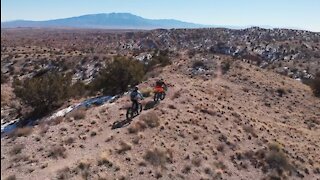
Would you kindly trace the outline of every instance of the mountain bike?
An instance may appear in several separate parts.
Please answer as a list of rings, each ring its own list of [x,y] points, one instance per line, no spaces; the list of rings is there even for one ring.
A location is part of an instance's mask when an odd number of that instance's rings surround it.
[[[136,116],[139,115],[142,110],[142,105],[139,101],[138,103],[138,107],[135,107],[134,104],[130,107],[127,109],[126,117],[129,121],[130,120]]]
[[[164,100],[166,95],[167,88],[165,88],[165,91],[159,92],[160,91],[155,91],[154,96],[154,102],[159,102],[160,100]]]

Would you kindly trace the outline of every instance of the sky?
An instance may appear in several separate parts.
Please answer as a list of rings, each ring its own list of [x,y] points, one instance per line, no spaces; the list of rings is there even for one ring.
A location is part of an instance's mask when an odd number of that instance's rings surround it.
[[[151,19],[174,19],[206,25],[219,25],[248,26],[265,26],[293,28],[308,30],[320,32],[320,0],[1,0],[1,21],[8,21],[20,19],[27,20],[43,20],[63,18],[89,14],[119,12],[126,12]]]

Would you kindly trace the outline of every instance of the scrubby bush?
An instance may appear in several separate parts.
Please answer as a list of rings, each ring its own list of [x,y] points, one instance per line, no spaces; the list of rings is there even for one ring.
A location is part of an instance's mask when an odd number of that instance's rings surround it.
[[[312,88],[313,92],[316,97],[320,97],[320,73],[319,71],[316,75],[315,79],[311,81],[310,87]]]
[[[148,150],[144,156],[144,159],[150,163],[151,165],[156,166],[161,166],[163,167],[166,163],[168,161],[168,157],[166,152],[162,150],[160,150],[156,148],[152,150]]]
[[[221,64],[222,73],[224,74],[228,72],[229,71],[231,66],[231,62],[229,61],[223,61]]]
[[[198,61],[194,61],[192,67],[194,69],[202,68],[206,68],[206,67],[203,61],[196,60]]]
[[[140,90],[141,94],[142,92],[143,97],[150,97],[153,91],[153,89],[149,87],[150,88],[145,88]]]
[[[13,85],[15,94],[27,105],[31,106],[34,110],[33,113],[35,116],[39,116],[44,115],[60,107],[66,99],[70,97],[71,79],[71,74],[63,75],[56,72],[51,72],[42,76],[24,80],[25,81],[15,80]]]
[[[6,75],[5,76],[1,70],[1,84],[6,83],[8,81],[8,77]]]
[[[156,65],[160,65],[160,66],[164,67],[171,64],[171,62],[169,56],[168,57],[169,51],[167,50],[162,50],[158,51],[155,51],[152,57],[152,60],[146,64],[145,68],[147,72],[148,71],[149,71],[153,69]]]
[[[93,80],[92,86],[94,90],[98,90],[102,89],[104,94],[113,95],[118,94],[124,92],[128,89],[128,85],[135,85],[142,81],[145,73],[144,70],[143,64],[133,59],[120,56],[115,56],[112,62],[106,62],[106,66],[105,68],[101,70],[100,75],[94,82]]]
[[[147,125],[148,127],[152,128],[156,127],[160,125],[160,120],[158,116],[155,112],[150,112],[146,114],[140,116],[140,120],[144,121]]]

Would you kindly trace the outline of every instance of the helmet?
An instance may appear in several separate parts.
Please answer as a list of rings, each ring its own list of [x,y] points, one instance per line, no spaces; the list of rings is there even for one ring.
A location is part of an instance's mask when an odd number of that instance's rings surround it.
[[[135,86],[134,89],[136,91],[139,89],[138,86]]]

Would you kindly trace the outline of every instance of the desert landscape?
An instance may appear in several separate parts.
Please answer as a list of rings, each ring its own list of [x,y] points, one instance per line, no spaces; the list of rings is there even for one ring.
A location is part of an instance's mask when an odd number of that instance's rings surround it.
[[[163,179],[273,179],[320,179],[320,103],[319,94],[320,44],[320,33],[299,30],[281,29],[266,29],[255,27],[241,30],[235,30],[220,28],[190,29],[127,30],[61,29],[25,28],[1,29],[1,179]],[[34,93],[34,91],[22,91],[23,86],[30,87],[28,80],[46,77],[56,71],[64,77],[71,77],[65,81],[72,85],[80,83],[81,85],[71,87],[73,95],[61,97],[67,91],[60,90],[60,83],[55,87],[61,102],[31,122],[18,123],[29,118],[35,108],[30,106],[30,98],[23,93]],[[114,83],[119,77],[103,85],[108,89],[91,90],[98,84],[96,80],[107,74],[111,66],[109,62],[117,62],[117,58],[139,75],[139,63],[143,65],[144,70],[138,86],[145,98],[142,102],[144,108],[140,115],[130,120],[126,120],[126,110],[131,104],[126,85]],[[80,106],[60,115],[58,112],[88,99],[103,95],[115,97],[112,101],[104,102],[98,105]],[[153,86],[158,78],[163,78],[168,85],[168,89],[165,99],[157,103],[153,102]],[[16,123],[13,130],[4,133],[5,128]],[[138,63],[131,65],[130,60]]]

